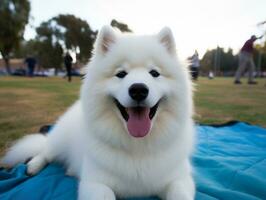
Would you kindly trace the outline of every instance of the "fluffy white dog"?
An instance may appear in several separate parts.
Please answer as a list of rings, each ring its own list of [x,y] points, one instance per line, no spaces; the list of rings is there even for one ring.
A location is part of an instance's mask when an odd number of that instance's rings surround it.
[[[118,197],[148,196],[156,195],[165,200],[193,200],[195,193],[195,188],[191,173],[190,156],[193,146],[194,131],[192,116],[193,112],[192,89],[190,78],[186,67],[178,61],[175,50],[175,43],[170,28],[164,28],[156,35],[145,36],[123,35],[114,31],[110,26],[104,26],[98,35],[95,45],[94,54],[87,68],[87,73],[82,85],[80,98],[58,121],[50,133],[46,136],[39,134],[29,135],[19,141],[10,149],[2,160],[5,165],[13,166],[32,157],[28,165],[27,172],[32,175],[36,174],[49,162],[58,161],[64,164],[68,174],[76,176],[79,180],[78,199],[83,200],[114,200]]]

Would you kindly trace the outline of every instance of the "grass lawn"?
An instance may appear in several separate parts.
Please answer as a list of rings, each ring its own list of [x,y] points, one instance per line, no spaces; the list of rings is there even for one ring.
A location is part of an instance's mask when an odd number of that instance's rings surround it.
[[[28,133],[37,132],[42,125],[54,123],[56,120],[66,109],[70,105],[77,99],[79,94],[80,82],[79,78],[74,78],[73,83],[68,83],[65,79],[59,78],[33,78],[11,77],[0,77],[0,154],[14,140]],[[223,123],[232,120],[240,120],[266,127],[266,89],[265,85],[266,81],[260,78],[258,85],[247,85],[244,79],[242,85],[234,85],[232,78],[217,78],[213,80],[209,80],[201,77],[196,83],[194,100],[195,98],[196,112],[195,117],[196,121],[203,123]]]

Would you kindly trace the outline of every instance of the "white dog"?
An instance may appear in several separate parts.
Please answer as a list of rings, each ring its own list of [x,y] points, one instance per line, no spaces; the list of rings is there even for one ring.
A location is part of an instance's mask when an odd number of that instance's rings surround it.
[[[81,89],[80,99],[60,118],[50,133],[46,136],[39,134],[30,135],[17,142],[8,152],[2,160],[4,164],[12,166],[33,157],[28,164],[27,172],[32,175],[37,174],[48,162],[57,161],[62,162],[67,169],[67,173],[76,176],[79,180],[78,199],[83,200],[115,200],[117,195],[118,198],[156,195],[165,200],[193,200],[195,193],[195,188],[191,173],[190,155],[193,148],[194,128],[192,119],[193,109],[191,81],[186,67],[178,61],[175,50],[175,44],[170,28],[164,28],[157,35],[145,36],[123,35],[114,31],[110,26],[104,26],[100,32],[96,41],[93,58],[87,68],[87,73]]]

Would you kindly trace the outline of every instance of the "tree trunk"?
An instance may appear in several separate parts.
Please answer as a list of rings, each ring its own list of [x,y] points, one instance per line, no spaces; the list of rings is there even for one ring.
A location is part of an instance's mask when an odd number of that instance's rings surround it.
[[[9,59],[8,57],[4,57],[5,66],[6,68],[6,72],[9,74],[7,75],[11,75],[11,70],[10,66]]]

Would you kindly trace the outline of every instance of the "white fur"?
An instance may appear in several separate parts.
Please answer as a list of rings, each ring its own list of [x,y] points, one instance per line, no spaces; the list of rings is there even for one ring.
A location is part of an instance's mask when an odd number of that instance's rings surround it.
[[[19,163],[24,163],[28,159],[37,155],[41,152],[44,147],[46,143],[46,138],[44,135],[38,134],[32,134],[24,137],[13,145],[8,151],[4,158],[2,159],[1,159],[0,163],[3,163],[8,166],[13,166]]]
[[[189,157],[193,148],[194,131],[192,117],[193,111],[191,82],[185,65],[179,62],[175,54],[175,46],[173,37],[170,28],[164,28],[158,35],[145,36],[121,35],[115,32],[109,27],[104,27],[100,32],[97,39],[93,57],[87,69],[87,74],[81,89],[81,97],[58,121],[45,142],[41,139],[38,145],[29,140],[34,136],[24,139],[12,148],[3,161],[8,164],[13,165],[24,160],[30,156],[36,156],[28,163],[28,170],[29,174],[35,174],[48,162],[55,160],[60,161],[66,166],[68,173],[78,177],[80,181],[78,196],[80,200],[114,200],[115,196],[120,197],[145,196],[157,195],[166,200],[190,200],[194,198],[195,188],[191,173]],[[145,83],[149,89],[149,95],[143,103],[144,106],[152,107],[160,100],[159,106],[156,114],[152,121],[152,127],[149,133],[143,138],[135,138],[129,134],[126,128],[126,124],[114,102],[114,97],[125,107],[135,106],[128,94],[128,88],[135,83]],[[120,70],[124,70],[128,73],[125,78],[119,79],[114,75]],[[156,78],[152,77],[149,73],[150,69],[155,69],[162,75]],[[21,145],[25,144],[25,156],[23,152]],[[32,148],[34,153],[27,153]]]

